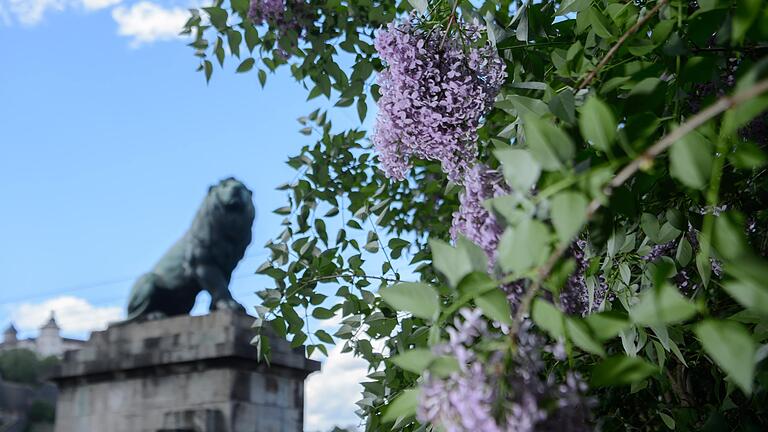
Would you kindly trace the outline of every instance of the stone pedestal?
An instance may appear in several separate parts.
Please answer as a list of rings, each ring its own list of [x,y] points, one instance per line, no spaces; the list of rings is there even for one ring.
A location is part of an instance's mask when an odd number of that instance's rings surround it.
[[[302,350],[291,349],[286,341],[271,337],[270,365],[259,362],[255,348],[250,345],[253,318],[239,312],[217,311],[204,316],[182,316],[149,322],[115,325],[102,332],[95,332],[82,349],[67,353],[54,380],[59,386],[55,432],[303,432],[304,380],[309,373],[319,370],[319,363],[305,358]]]

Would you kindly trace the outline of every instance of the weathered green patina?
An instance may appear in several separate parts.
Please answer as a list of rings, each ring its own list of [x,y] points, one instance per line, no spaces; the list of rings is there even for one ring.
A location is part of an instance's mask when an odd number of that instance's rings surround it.
[[[211,294],[211,310],[226,309],[245,310],[232,297],[228,287],[232,272],[243,256],[252,236],[251,229],[255,214],[251,191],[241,182],[233,178],[227,178],[210,188],[188,231],[172,246],[151,271],[140,277],[133,286],[128,305],[128,321],[155,319],[189,313],[193,307],[198,293],[204,290]]]

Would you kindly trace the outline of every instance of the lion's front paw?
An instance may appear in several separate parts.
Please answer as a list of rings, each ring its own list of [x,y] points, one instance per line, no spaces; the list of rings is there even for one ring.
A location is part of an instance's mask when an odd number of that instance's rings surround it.
[[[212,306],[212,310],[233,310],[243,312],[245,312],[245,308],[233,299],[222,299],[215,302]]]

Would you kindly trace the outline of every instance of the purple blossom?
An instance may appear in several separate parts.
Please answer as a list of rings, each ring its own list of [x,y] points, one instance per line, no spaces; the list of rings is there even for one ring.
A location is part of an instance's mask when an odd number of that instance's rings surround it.
[[[485,165],[478,164],[468,171],[464,180],[464,190],[460,195],[460,206],[458,211],[454,212],[452,224],[450,231],[452,239],[456,240],[458,236],[462,235],[482,248],[485,252],[489,259],[489,269],[493,269],[496,259],[496,251],[499,240],[503,232],[503,228],[493,213],[487,210],[483,205],[486,200],[509,193],[509,189],[504,182],[503,178],[498,172],[488,169]]]
[[[277,24],[283,20],[286,10],[285,0],[251,0],[249,11],[249,17],[255,25],[260,25],[265,22]]]
[[[418,29],[409,20],[402,23],[392,23],[376,35],[375,47],[386,67],[378,76],[381,96],[377,103],[379,109],[373,139],[385,172],[391,178],[402,180],[411,167],[412,158],[439,161],[450,180],[460,183],[464,173],[469,169],[476,157],[477,132],[482,117],[487,114],[506,77],[505,66],[494,47],[489,44],[478,46],[482,29],[478,24],[464,25],[461,33],[455,32],[446,37],[443,30],[438,29],[428,32]]]
[[[649,262],[653,262],[657,260],[663,256],[669,256],[673,254],[676,249],[677,245],[676,241],[674,240],[661,244],[654,245],[649,253],[642,257],[643,260]]]
[[[687,269],[682,269],[673,277],[673,281],[674,281],[679,290],[683,295],[690,296],[695,292],[698,287],[698,285],[694,282],[691,279]]]
[[[249,10],[248,16],[252,22],[256,25],[268,24],[276,33],[278,39],[282,39],[291,32],[301,35],[308,26],[310,20],[311,12],[307,4],[301,0],[251,0]],[[282,48],[279,48],[280,54],[286,58],[291,55]]]
[[[506,369],[502,353],[492,353],[485,359],[481,359],[470,347],[477,339],[489,339],[488,329],[479,310],[464,309],[459,313],[464,319],[456,318],[453,327],[448,329],[449,337],[448,343],[435,349],[437,354],[455,356],[459,363],[459,371],[445,378],[427,375],[423,384],[417,415],[419,420],[443,427],[448,432],[529,432],[555,430],[553,420],[569,422],[568,427],[575,431],[586,430],[589,417],[588,400],[583,397],[586,387],[577,374],[568,374],[564,383],[557,383],[553,375],[541,379],[546,370],[539,354],[544,340],[534,333],[530,322],[525,320],[518,334],[518,348],[513,367]],[[499,386],[503,382],[507,385]]]
[[[595,287],[593,288],[592,301],[590,302],[589,288],[587,284],[586,273],[589,266],[589,261],[586,256],[587,250],[587,241],[582,239],[577,239],[571,246],[569,250],[569,255],[576,261],[576,267],[574,271],[568,278],[565,285],[560,294],[559,300],[562,308],[566,313],[584,316],[589,314],[599,309],[608,294],[608,286],[604,276],[600,274],[596,279]]]

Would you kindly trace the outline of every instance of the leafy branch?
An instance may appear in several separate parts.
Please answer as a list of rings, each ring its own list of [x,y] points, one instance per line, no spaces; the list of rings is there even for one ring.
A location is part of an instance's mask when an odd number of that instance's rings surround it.
[[[751,87],[735,95],[722,97],[713,104],[695,115],[658,141],[624,167],[605,187],[603,191],[605,198],[609,197],[615,189],[622,185],[642,168],[650,165],[655,158],[689,133],[720,114],[760,95],[768,90],[768,78],[756,83]],[[557,263],[567,250],[569,246],[569,242],[562,242],[537,272],[537,277],[525,293],[518,308],[510,335],[516,334],[520,324],[530,308],[531,303],[542,283],[550,274]],[[596,197],[588,204],[585,216],[585,223],[588,223],[603,204],[601,197]]]
[[[577,91],[584,89],[592,82],[602,67],[617,53],[619,49],[628,38],[634,34],[650,20],[669,0],[660,0],[654,8],[650,10],[647,14],[640,19],[630,28],[626,31],[610,49],[593,70],[577,85],[576,90]]]

